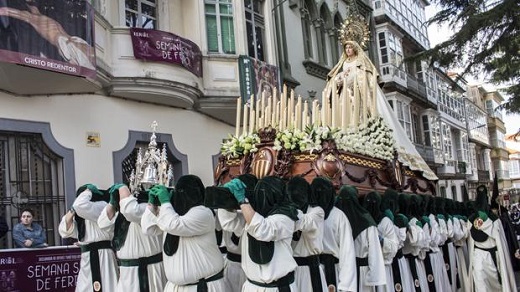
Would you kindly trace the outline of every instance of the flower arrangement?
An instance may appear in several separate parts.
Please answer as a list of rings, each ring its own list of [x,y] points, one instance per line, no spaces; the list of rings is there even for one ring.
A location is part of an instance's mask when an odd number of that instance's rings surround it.
[[[328,140],[334,140],[338,149],[371,157],[386,160],[394,159],[395,141],[392,135],[392,131],[380,116],[368,120],[366,124],[344,130],[337,128],[331,128],[327,126],[308,126],[303,130],[294,128],[278,131],[274,143],[273,150],[280,150],[284,149],[289,151],[300,152],[319,152],[322,148],[322,142]],[[257,133],[247,135],[241,135],[240,137],[230,136],[227,140],[223,142],[221,149],[221,154],[227,157],[236,158],[249,153],[253,153],[257,151],[256,144],[261,142]]]
[[[228,139],[223,142],[221,146],[221,154],[229,158],[237,158],[244,155],[258,151],[256,147],[257,144],[260,143],[260,139],[257,133],[252,133],[254,134],[246,135],[243,134],[238,137],[234,136],[230,134]]]

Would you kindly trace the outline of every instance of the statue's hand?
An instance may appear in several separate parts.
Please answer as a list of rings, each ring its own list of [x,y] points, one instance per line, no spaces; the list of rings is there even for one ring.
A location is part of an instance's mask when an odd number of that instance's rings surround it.
[[[341,72],[337,74],[335,78],[336,83],[338,84],[342,84],[343,82],[344,77],[345,73],[343,72]]]

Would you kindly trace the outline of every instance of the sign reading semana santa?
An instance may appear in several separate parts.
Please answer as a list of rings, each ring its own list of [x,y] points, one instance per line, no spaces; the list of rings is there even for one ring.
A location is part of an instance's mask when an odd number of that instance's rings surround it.
[[[54,247],[31,249],[9,249],[0,251],[0,291],[15,292],[19,292],[32,291],[36,292],[45,291],[59,291],[70,292],[75,291],[78,272],[79,272],[81,255],[79,248],[74,246],[61,246]]]
[[[160,62],[166,62],[180,65],[198,77],[202,77],[202,55],[198,46],[193,42],[171,33],[157,30],[136,28],[131,28],[130,33],[133,45],[134,57],[137,59]]]

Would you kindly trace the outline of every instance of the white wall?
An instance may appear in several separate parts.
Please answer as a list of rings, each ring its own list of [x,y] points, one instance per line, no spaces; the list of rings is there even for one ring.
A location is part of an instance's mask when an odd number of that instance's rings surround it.
[[[91,182],[103,188],[109,187],[113,182],[113,170],[112,153],[124,147],[127,142],[129,130],[151,132],[150,124],[155,120],[159,123],[157,133],[171,134],[176,148],[182,153],[188,155],[188,168],[190,173],[199,175],[205,184],[209,185],[213,183],[212,155],[218,154],[222,140],[229,133],[233,133],[234,129],[228,125],[191,110],[186,110],[143,103],[98,95],[67,95],[19,97],[0,92],[0,117],[5,118],[49,123],[52,133],[58,142],[63,146],[74,150],[76,185]],[[100,148],[86,146],[86,135],[88,131],[99,132],[101,139]]]

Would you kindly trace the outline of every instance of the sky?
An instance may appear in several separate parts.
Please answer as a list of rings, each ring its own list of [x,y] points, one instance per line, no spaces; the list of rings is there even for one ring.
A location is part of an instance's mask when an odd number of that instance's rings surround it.
[[[441,42],[447,40],[449,36],[453,33],[447,26],[440,26],[433,24],[428,27],[428,31],[430,42],[430,46],[432,47]],[[515,133],[519,130],[520,126],[520,114],[503,114],[504,121],[506,128],[506,134],[510,134]],[[492,91],[496,89],[492,85],[486,84],[482,84],[483,78],[479,80],[469,77],[467,79],[470,84],[478,84],[482,85],[487,90]],[[426,18],[428,19],[434,15],[437,9],[433,4],[426,7]]]

